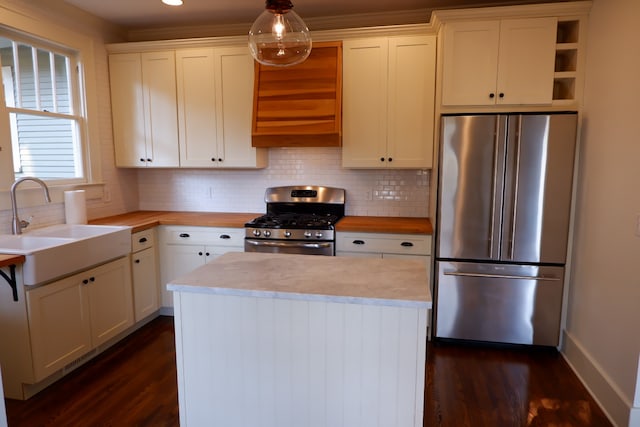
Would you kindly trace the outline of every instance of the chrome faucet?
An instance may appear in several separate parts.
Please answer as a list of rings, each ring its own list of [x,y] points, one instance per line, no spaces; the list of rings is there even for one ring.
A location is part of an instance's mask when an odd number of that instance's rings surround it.
[[[40,179],[33,177],[23,177],[15,181],[11,186],[10,193],[13,217],[12,220],[12,232],[17,235],[22,234],[22,229],[27,227],[29,225],[29,221],[19,220],[16,200],[16,189],[18,185],[22,182],[29,180],[38,183],[43,189],[46,202],[51,202],[51,200],[48,188],[44,181]]]

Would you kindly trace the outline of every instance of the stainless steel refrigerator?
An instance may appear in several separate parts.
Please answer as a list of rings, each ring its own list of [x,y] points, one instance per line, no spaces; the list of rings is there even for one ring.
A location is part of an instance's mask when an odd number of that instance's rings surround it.
[[[436,233],[435,293],[435,337],[491,342],[556,346],[559,340],[564,275],[570,214],[577,119],[574,113],[543,114],[458,115],[441,117],[438,211]]]

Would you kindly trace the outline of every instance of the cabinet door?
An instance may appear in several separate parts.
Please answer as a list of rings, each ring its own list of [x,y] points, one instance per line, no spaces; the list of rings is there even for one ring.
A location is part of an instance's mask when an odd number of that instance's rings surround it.
[[[436,36],[422,36],[420,37],[402,37],[389,39],[389,68],[388,131],[387,150],[389,167],[416,168],[431,168],[433,164],[434,116],[436,46]]]
[[[139,252],[132,254],[132,273],[134,305],[134,316],[136,323],[153,313],[159,308],[158,299],[158,281],[156,257],[154,248],[148,248]]]
[[[365,168],[370,167],[385,167],[388,162],[386,144],[387,144],[388,42],[388,38],[370,38],[366,39],[345,40],[343,44],[343,134],[342,163],[343,167]]]
[[[125,167],[145,167],[147,157],[146,148],[145,109],[144,111],[141,56],[137,53],[130,54],[114,54],[109,56],[109,64],[114,141],[116,166]]]
[[[134,324],[131,277],[129,258],[125,257],[83,273],[83,282],[89,280],[87,288],[89,295],[90,318],[93,346],[101,345]]]
[[[144,92],[145,126],[145,132],[147,139],[147,167],[177,167],[179,162],[176,86],[175,61],[175,55],[172,50],[164,52],[142,53],[142,75]]]
[[[442,105],[494,105],[496,96],[496,81],[498,69],[498,62],[500,30],[500,21],[471,21],[446,23],[443,32],[442,98]]]
[[[39,381],[52,374],[92,349],[89,310],[89,295],[80,277],[76,275],[27,291],[26,295],[35,381]]]
[[[180,165],[184,167],[214,167],[222,160],[222,153],[219,153],[217,141],[217,127],[215,69],[214,49],[186,49],[177,51],[176,56],[179,129],[180,141]],[[251,129],[249,124],[247,132]]]
[[[252,147],[251,136],[253,101],[254,62],[245,46],[239,47],[220,48],[215,51],[216,72],[217,112],[217,138],[219,142],[218,147],[219,167],[266,167],[266,150]]]
[[[206,251],[204,245],[184,245],[168,244],[163,247],[161,271],[161,301],[163,307],[172,307],[173,303],[172,292],[166,290],[166,285],[174,279],[184,275],[205,264],[206,260]]]
[[[535,18],[533,19],[523,19],[505,20],[501,21],[497,89],[498,96],[495,101],[499,104],[552,104],[557,23],[557,18]]]

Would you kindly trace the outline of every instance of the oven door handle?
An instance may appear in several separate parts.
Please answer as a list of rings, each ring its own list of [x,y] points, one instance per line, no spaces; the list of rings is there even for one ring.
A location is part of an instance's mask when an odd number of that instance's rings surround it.
[[[255,246],[278,247],[284,248],[289,247],[300,247],[318,249],[331,247],[332,242],[312,242],[290,241],[278,242],[280,241],[272,241],[249,239],[245,239],[246,243]]]

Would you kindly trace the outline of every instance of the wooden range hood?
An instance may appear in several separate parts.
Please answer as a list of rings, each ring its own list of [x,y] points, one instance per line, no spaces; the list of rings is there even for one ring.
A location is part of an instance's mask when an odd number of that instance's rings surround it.
[[[341,145],[342,75],[342,42],[320,42],[314,44],[310,55],[304,63],[288,67],[275,67],[262,65],[256,62],[254,88],[254,97],[252,131],[252,146],[257,147],[336,147]]]

